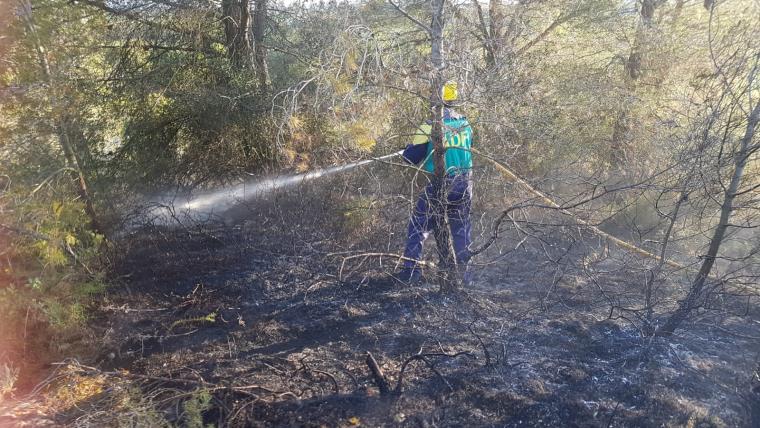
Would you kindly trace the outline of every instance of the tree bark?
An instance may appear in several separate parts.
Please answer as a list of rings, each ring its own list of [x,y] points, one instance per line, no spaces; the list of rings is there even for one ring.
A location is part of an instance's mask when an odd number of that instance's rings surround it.
[[[502,32],[504,20],[504,16],[502,12],[503,7],[501,0],[489,0],[489,42],[491,46],[490,52],[493,56],[492,60],[494,66],[499,58],[501,49],[503,46]]]
[[[490,67],[496,67],[498,62],[501,58],[501,51],[503,47],[504,41],[502,37],[502,33],[504,18],[502,11],[503,7],[500,0],[489,0],[489,24],[487,28],[485,44],[487,54],[486,57],[486,64]],[[477,3],[478,0],[473,0]]]
[[[448,223],[446,206],[448,194],[448,187],[446,181],[444,136],[443,125],[443,108],[442,90],[444,83],[444,75],[445,63],[443,55],[443,33],[445,24],[443,15],[445,0],[431,0],[432,18],[430,27],[432,78],[430,102],[432,119],[431,140],[433,147],[434,174],[433,179],[435,194],[432,203],[432,210],[436,220],[435,237],[440,260],[439,275],[439,284],[441,292],[447,292],[457,287],[458,281],[455,274],[456,270],[456,262],[453,249],[450,228]]]
[[[494,67],[496,62],[496,55],[493,36],[492,38],[492,32],[494,25],[492,13],[489,12],[490,26],[486,23],[482,8],[478,0],[473,0],[473,4],[477,14],[478,18],[480,34],[479,39],[480,39],[485,53],[484,58],[487,67],[490,68]],[[491,0],[492,3],[498,0]]]
[[[267,60],[267,50],[263,40],[267,22],[267,0],[255,0],[254,9],[253,28],[254,50],[254,56],[255,66],[259,87],[262,93],[268,93],[270,90],[270,79]]]
[[[635,91],[639,79],[644,75],[649,57],[648,53],[649,47],[649,33],[652,28],[655,9],[660,3],[655,0],[642,0],[640,12],[640,20],[637,26],[633,44],[624,65],[624,84],[627,95],[622,103],[621,108],[614,123],[610,149],[610,163],[613,169],[625,164],[630,147],[630,112],[633,106],[632,95]]]
[[[745,167],[749,158],[757,148],[752,146],[752,142],[760,117],[760,101],[754,107],[748,117],[745,133],[740,143],[740,147],[734,158],[734,170],[729,185],[724,192],[724,199],[721,206],[719,223],[714,232],[709,245],[707,253],[704,257],[699,271],[686,297],[680,301],[677,310],[668,318],[663,326],[657,331],[657,335],[670,335],[682,324],[693,310],[699,307],[704,295],[705,286],[713,267],[727,230],[733,209],[733,204],[740,187]]]
[[[249,69],[253,66],[252,57],[252,48],[250,38],[250,19],[249,0],[222,0],[222,20],[224,27],[225,39],[229,58],[234,66],[241,69]]]

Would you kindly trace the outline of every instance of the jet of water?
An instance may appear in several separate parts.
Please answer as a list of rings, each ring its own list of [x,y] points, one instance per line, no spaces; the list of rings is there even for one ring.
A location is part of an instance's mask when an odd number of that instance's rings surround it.
[[[305,173],[292,175],[254,179],[230,186],[215,190],[187,196],[166,196],[155,199],[149,216],[154,223],[170,224],[177,221],[200,221],[209,219],[241,203],[256,199],[275,190],[295,186],[316,179],[348,171],[367,164],[392,158],[400,155],[404,151],[399,151],[391,154],[379,157],[321,169]]]

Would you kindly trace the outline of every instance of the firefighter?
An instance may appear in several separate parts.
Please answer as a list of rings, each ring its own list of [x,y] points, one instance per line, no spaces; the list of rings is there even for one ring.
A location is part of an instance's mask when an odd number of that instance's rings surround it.
[[[456,82],[447,82],[442,89],[442,98],[444,103],[443,138],[446,176],[442,184],[446,189],[447,198],[444,204],[447,214],[457,265],[462,279],[465,284],[470,282],[471,273],[467,268],[470,257],[471,228],[470,217],[472,190],[471,174],[472,166],[471,148],[472,144],[473,132],[467,118],[452,109],[458,98]],[[421,260],[424,241],[441,223],[433,211],[433,202],[438,192],[438,183],[432,178],[417,200],[408,225],[407,241],[404,253],[404,265],[398,276],[403,282],[414,283],[421,281],[421,270],[417,262]],[[417,165],[428,174],[432,175],[434,171],[433,156],[433,144],[430,139],[432,124],[428,121],[419,127],[411,143],[407,145],[402,155],[406,162]]]

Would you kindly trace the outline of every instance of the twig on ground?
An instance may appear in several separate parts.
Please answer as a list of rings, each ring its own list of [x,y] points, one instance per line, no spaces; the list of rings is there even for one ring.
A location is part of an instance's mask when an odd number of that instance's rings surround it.
[[[302,370],[312,372],[325,376],[329,378],[333,384],[336,394],[340,394],[340,388],[338,383],[335,377],[331,374],[325,371],[320,370],[311,368],[306,362],[307,357],[303,357],[300,361],[302,365]]]
[[[395,258],[400,261],[415,261],[418,265],[423,266],[435,267],[435,263],[417,260],[393,253],[363,253],[344,257],[339,271],[338,280],[341,281],[343,280],[343,274],[345,267],[347,261],[354,259],[361,258],[362,265],[368,258],[378,257],[376,258],[390,257]],[[356,271],[355,269],[350,272]]]
[[[394,393],[399,396],[402,392],[404,373],[408,365],[415,360],[421,360],[446,383],[450,390],[454,390],[449,383],[435,367],[435,364],[431,363],[427,358],[432,357],[443,357],[453,359],[462,356],[474,357],[469,351],[462,351],[454,354],[442,353],[418,353],[408,358],[402,365],[399,375],[397,384]]]
[[[608,421],[607,428],[609,428],[611,427],[618,410],[621,404],[621,403],[619,400],[616,404],[616,405],[612,412]]]
[[[85,375],[97,375],[108,376],[118,378],[126,378],[163,383],[169,383],[182,384],[202,388],[210,392],[223,391],[231,391],[256,398],[260,397],[248,391],[253,390],[259,390],[278,397],[289,396],[299,399],[299,396],[291,391],[279,391],[270,389],[261,385],[255,384],[235,386],[236,385],[220,385],[211,383],[204,380],[197,380],[185,378],[174,378],[137,374],[124,371],[101,371],[97,368],[83,365],[75,360],[67,360],[59,363],[53,363],[53,365],[63,368],[68,368]],[[63,377],[66,375],[60,375],[57,377]]]
[[[347,368],[343,367],[339,367],[339,369],[351,379],[354,385],[354,388],[357,389],[359,388],[359,383],[357,379]]]
[[[370,352],[367,352],[366,357],[366,363],[370,370],[375,382],[379,389],[382,396],[386,396],[390,394],[390,390],[388,382],[382,370],[373,356]]]
[[[108,311],[123,311],[124,313],[137,312],[158,312],[168,310],[168,308],[147,308],[137,309],[129,308],[126,304],[119,306],[110,305],[108,306],[103,306],[98,309]]]
[[[484,353],[485,361],[485,366],[487,367],[491,365],[490,354],[490,353],[486,345],[478,334],[475,333],[471,326],[468,325],[467,327],[471,334],[472,334],[476,337],[482,348]]]

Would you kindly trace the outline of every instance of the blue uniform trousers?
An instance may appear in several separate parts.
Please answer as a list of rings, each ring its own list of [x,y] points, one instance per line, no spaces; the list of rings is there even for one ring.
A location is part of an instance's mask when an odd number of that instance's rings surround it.
[[[445,206],[450,227],[457,264],[463,267],[467,264],[470,258],[471,226],[470,217],[472,190],[470,173],[447,176],[443,184],[448,191]],[[431,232],[438,227],[438,220],[433,210],[433,202],[437,192],[437,186],[435,182],[431,182],[426,187],[418,199],[408,225],[408,236],[404,256],[412,260],[404,260],[404,270],[408,272],[417,270],[415,260],[421,260],[424,242]]]

